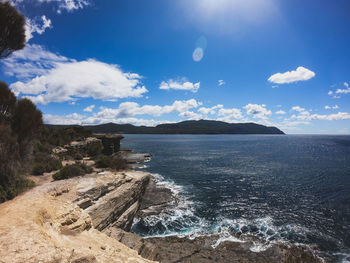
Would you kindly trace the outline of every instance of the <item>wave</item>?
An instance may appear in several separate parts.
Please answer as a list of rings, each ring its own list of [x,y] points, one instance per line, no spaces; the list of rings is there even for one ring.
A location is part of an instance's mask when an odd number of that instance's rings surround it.
[[[217,236],[211,247],[215,248],[224,242],[249,242],[251,251],[258,253],[266,250],[274,244],[278,243],[300,245],[307,247],[312,250],[314,249],[303,241],[308,239],[308,236],[314,235],[313,231],[299,225],[294,224],[276,225],[272,217],[268,216],[260,218],[251,219],[247,218],[239,218],[235,219],[220,217],[213,221],[208,220],[197,214],[196,209],[202,205],[191,200],[191,195],[187,188],[177,184],[173,181],[165,178],[159,174],[152,174],[157,186],[169,189],[175,197],[176,201],[163,210],[160,214],[147,216],[142,218],[135,218],[132,227],[132,232],[140,235],[146,238],[172,236],[185,237],[192,239],[202,236]],[[338,253],[335,257],[339,259],[338,262],[345,263],[350,263],[350,258],[348,253]],[[323,237],[328,239],[330,237]]]

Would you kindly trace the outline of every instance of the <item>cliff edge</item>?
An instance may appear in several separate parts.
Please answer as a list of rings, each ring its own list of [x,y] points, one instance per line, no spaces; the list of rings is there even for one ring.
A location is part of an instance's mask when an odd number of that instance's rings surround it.
[[[141,172],[130,171],[116,173],[108,172],[90,174],[83,177],[77,177],[67,180],[51,182],[49,175],[46,180],[42,180],[40,185],[10,201],[0,204],[0,256],[1,262],[93,262],[118,262],[123,263],[154,262],[141,257],[138,252],[129,248],[102,232],[120,228],[126,230],[130,228],[133,218],[139,207],[140,201],[150,178],[149,174]],[[143,247],[141,252],[148,258],[154,257],[152,245],[148,247]]]

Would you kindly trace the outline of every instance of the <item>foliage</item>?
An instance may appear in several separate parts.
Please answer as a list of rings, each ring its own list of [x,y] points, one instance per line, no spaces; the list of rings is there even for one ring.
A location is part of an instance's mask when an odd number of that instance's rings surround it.
[[[96,156],[101,153],[101,152],[103,148],[103,146],[101,142],[99,141],[95,142],[92,142],[87,145],[87,151],[88,155],[93,157]]]
[[[14,197],[28,189],[33,187],[35,185],[33,181],[25,178],[23,177],[18,177],[15,181],[10,184],[6,184],[0,185],[0,203],[13,199]]]
[[[0,2],[0,59],[9,56],[13,51],[18,50],[24,48],[25,44],[25,20],[24,16],[19,13],[9,2]]]
[[[22,157],[30,153],[31,142],[38,137],[40,133],[43,126],[42,114],[36,107],[33,102],[28,99],[21,99],[17,102],[12,119],[11,127],[13,131],[17,136],[17,138],[19,145],[19,150]]]
[[[62,168],[62,164],[60,159],[57,158],[50,155],[48,155],[44,153],[37,153],[35,156],[35,162],[32,169],[32,174],[35,175],[41,175],[46,172],[49,172],[61,169]]]
[[[16,102],[16,97],[13,93],[9,88],[7,84],[3,82],[0,82],[0,123],[8,123],[14,111]]]
[[[101,155],[97,161],[96,163],[96,167],[101,168],[111,168],[115,170],[120,170],[128,168],[127,167],[127,161],[118,155],[111,156]]]
[[[61,180],[84,175],[92,172],[92,168],[85,165],[86,164],[80,163],[76,163],[72,165],[68,165],[62,168],[60,171],[53,175],[53,179],[56,180]]]
[[[59,129],[55,129],[48,126],[43,129],[41,141],[53,146],[63,146],[71,142],[72,141],[77,141],[82,140],[92,135],[92,132],[83,128],[84,127],[74,127],[74,126],[67,128]]]

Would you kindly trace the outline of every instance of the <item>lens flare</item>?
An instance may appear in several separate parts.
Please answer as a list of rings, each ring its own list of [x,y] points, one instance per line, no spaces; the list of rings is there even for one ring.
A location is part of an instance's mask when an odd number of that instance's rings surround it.
[[[194,61],[197,62],[201,61],[203,57],[204,53],[203,49],[201,48],[196,48],[194,51],[192,56]]]

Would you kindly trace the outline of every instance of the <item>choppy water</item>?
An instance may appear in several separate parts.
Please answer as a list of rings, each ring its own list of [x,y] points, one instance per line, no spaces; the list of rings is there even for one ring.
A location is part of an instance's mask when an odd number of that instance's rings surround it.
[[[154,156],[145,169],[154,174],[159,182],[171,188],[182,200],[176,208],[169,210],[158,216],[151,216],[133,223],[132,231],[143,236],[186,235],[193,236],[208,233],[217,233],[221,236],[216,245],[223,240],[239,241],[250,235],[257,236],[261,240],[250,250],[257,251],[267,248],[270,242],[289,242],[297,244],[317,245],[319,250],[329,254],[338,262],[350,262],[350,136],[300,136],[252,135],[126,135],[121,147],[150,153]],[[232,232],[239,236],[239,240],[232,236]]]

